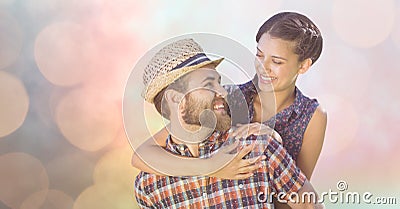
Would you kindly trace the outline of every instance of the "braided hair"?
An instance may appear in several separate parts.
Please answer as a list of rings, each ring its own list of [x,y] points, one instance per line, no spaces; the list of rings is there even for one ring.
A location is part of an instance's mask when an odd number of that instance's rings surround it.
[[[323,40],[320,31],[316,25],[307,17],[301,14],[293,12],[283,12],[276,14],[270,18],[260,27],[256,37],[257,44],[263,34],[268,33],[271,37],[278,38],[288,41],[291,41],[295,43],[294,53],[299,56],[299,61],[302,61],[308,58],[312,59],[312,64],[316,62],[320,55],[322,51]]]

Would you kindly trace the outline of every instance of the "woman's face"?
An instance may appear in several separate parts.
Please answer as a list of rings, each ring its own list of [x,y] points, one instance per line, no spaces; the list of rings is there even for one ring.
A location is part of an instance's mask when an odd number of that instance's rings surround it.
[[[293,42],[271,37],[268,33],[264,33],[261,37],[257,45],[257,50],[255,62],[255,65],[258,78],[258,85],[260,90],[269,92],[273,91],[277,92],[282,91],[289,89],[295,85],[295,82],[299,73],[302,73],[301,69],[302,63],[298,61],[298,55],[294,53],[295,42]]]

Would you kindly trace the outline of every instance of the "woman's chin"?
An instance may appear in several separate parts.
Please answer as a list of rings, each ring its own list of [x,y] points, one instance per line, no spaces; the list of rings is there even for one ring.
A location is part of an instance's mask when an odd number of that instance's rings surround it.
[[[260,91],[263,92],[267,92],[265,93],[270,92],[274,92],[274,89],[272,85],[265,85],[259,84],[258,86]]]

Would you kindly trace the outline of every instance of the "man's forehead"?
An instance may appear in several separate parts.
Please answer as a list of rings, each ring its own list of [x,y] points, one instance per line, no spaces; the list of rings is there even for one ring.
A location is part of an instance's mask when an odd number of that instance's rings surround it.
[[[201,80],[207,77],[213,77],[219,79],[220,75],[216,70],[215,68],[208,67],[204,67],[193,71],[190,73],[189,77],[192,77],[189,79],[194,81],[197,80]]]
[[[207,82],[219,81],[221,76],[220,75],[215,69],[211,68],[200,68],[189,73],[187,77],[185,79],[187,84],[187,88],[191,89],[193,88],[202,87],[207,84]]]

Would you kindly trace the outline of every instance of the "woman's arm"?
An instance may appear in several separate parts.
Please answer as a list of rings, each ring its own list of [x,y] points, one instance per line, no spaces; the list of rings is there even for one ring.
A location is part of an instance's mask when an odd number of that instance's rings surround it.
[[[212,157],[207,159],[184,157],[169,153],[164,150],[166,138],[168,137],[168,132],[165,127],[163,129],[147,140],[134,151],[132,159],[132,165],[141,170],[150,173],[154,173],[158,175],[183,176],[191,176],[206,175],[228,179],[242,179],[250,177],[252,175],[253,171],[259,168],[259,161],[265,159],[265,157],[257,157],[249,159],[241,159],[246,155],[254,148],[251,145],[243,147],[237,154],[228,154],[235,147],[231,146],[228,146],[219,150],[219,152]],[[143,160],[144,158],[147,163],[146,164]]]
[[[163,175],[151,167],[146,163],[142,160],[142,158],[138,156],[138,151],[143,152],[144,151],[139,151],[139,149],[145,149],[146,145],[151,147],[156,146],[154,149],[158,152],[166,152],[163,150],[159,150],[157,147],[161,148],[166,146],[166,140],[168,136],[168,132],[166,128],[164,127],[158,132],[153,136],[149,138],[139,147],[133,153],[132,160],[131,162],[133,167],[134,167],[142,171],[149,173],[153,173],[159,175]]]
[[[301,169],[308,179],[310,179],[320,154],[324,140],[326,127],[327,123],[327,114],[320,105],[318,107],[313,115],[305,132],[304,135],[302,147],[297,160],[297,166]]]
[[[312,117],[304,134],[302,147],[297,160],[296,164],[306,176],[308,180],[311,178],[313,171],[315,167],[321,151],[324,139],[327,121],[327,113],[319,106],[316,110]],[[275,209],[287,209],[292,208],[287,204],[283,204],[275,201]]]

